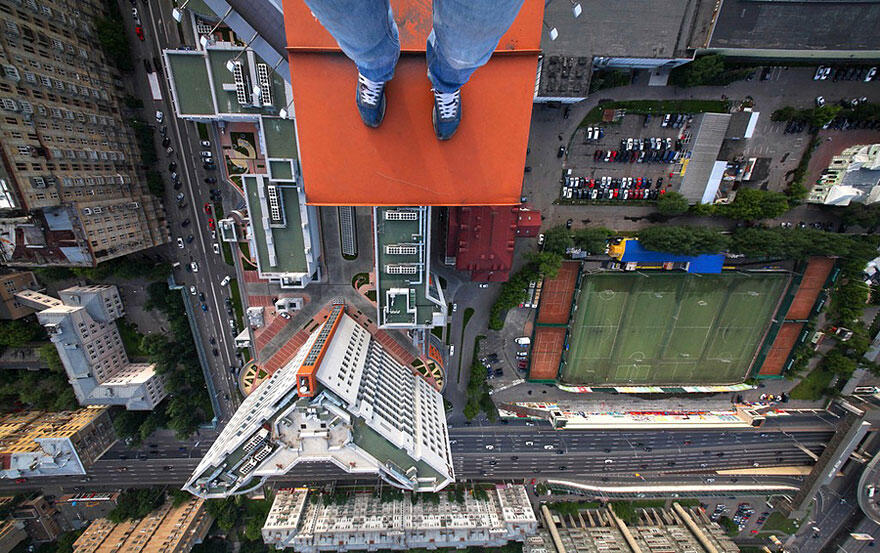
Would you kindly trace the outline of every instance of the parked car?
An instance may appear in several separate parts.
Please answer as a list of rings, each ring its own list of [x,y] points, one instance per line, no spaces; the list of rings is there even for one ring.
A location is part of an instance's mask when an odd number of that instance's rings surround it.
[[[142,27],[138,25],[138,26],[135,27],[135,33],[138,38],[140,41],[144,41],[145,37],[144,32]]]

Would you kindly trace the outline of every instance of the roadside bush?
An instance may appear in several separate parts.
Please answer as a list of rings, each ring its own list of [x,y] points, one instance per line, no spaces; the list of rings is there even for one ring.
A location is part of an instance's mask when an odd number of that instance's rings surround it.
[[[681,255],[695,255],[727,251],[729,244],[729,238],[717,230],[711,228],[683,226],[664,226],[647,227],[637,233],[642,246],[650,250],[665,252]]]
[[[696,58],[694,61],[674,68],[670,73],[669,84],[679,87],[710,86],[723,86],[739,80],[745,79],[755,69],[750,67],[739,67],[728,64],[720,54],[711,54]]]
[[[784,194],[776,192],[749,188],[740,188],[732,204],[716,206],[716,212],[728,218],[740,220],[759,220],[776,218],[788,211],[790,207],[788,199]]]
[[[684,196],[676,192],[669,192],[660,197],[657,201],[657,208],[661,215],[670,217],[680,215],[688,211],[689,207],[689,202]]]

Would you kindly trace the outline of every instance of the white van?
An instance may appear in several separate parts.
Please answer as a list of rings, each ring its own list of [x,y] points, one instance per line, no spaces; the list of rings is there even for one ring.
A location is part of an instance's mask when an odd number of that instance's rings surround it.
[[[228,285],[231,279],[230,276],[227,276],[223,278],[220,283],[221,286],[225,286]]]

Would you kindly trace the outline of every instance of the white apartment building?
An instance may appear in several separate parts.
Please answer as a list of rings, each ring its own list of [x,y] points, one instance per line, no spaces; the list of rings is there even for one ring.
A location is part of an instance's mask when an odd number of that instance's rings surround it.
[[[499,485],[487,492],[485,500],[466,492],[463,502],[451,501],[442,493],[435,502],[422,499],[414,503],[407,493],[403,498],[389,501],[369,493],[357,493],[343,505],[332,503],[325,505],[318,497],[310,498],[310,490],[303,488],[278,490],[272,508],[262,529],[263,542],[278,549],[290,548],[299,553],[316,553],[324,551],[403,550],[414,548],[424,548],[484,546],[501,546],[510,541],[523,541],[537,532],[537,521],[524,487],[520,485]]]
[[[437,491],[454,480],[448,433],[441,395],[389,355],[371,335],[344,312],[344,305],[334,305],[329,317],[318,331],[314,332],[290,362],[276,372],[243,402],[200,463],[184,489],[202,497],[213,498],[245,493],[258,487],[269,477],[288,473],[300,462],[328,462],[349,473],[379,476],[393,485],[414,491]]]
[[[167,394],[165,390],[165,378],[155,372],[153,364],[133,363],[128,359],[115,320],[124,315],[124,309],[117,287],[112,285],[73,286],[59,292],[61,300],[29,289],[15,293],[18,302],[38,310],[37,317],[46,330],[57,349],[79,403],[84,406],[121,405],[130,410],[152,410]]]

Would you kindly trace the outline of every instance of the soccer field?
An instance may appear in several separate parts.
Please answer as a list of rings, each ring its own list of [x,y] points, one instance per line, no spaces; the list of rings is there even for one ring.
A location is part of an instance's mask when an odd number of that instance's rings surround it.
[[[779,273],[700,275],[681,273],[608,273],[585,276],[572,318],[569,343],[561,378],[565,383],[590,385],[607,384],[661,385],[682,384],[724,384],[743,381],[788,281],[788,275]]]

